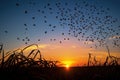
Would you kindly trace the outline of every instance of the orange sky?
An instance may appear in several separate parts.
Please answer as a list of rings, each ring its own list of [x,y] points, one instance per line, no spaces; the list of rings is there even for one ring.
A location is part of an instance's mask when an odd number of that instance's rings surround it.
[[[101,62],[104,62],[107,55],[107,50],[108,49],[104,48],[99,49],[101,48],[96,49],[94,48],[90,48],[87,46],[94,44],[92,43],[85,45],[83,44],[85,43],[79,42],[79,44],[75,41],[72,42],[72,39],[71,41],[67,41],[61,44],[59,43],[55,43],[55,42],[53,43],[37,44],[39,49],[40,50],[43,57],[48,60],[56,60],[62,62],[59,64],[63,64],[60,66],[67,66],[65,65],[72,66],[82,66],[87,65],[88,57],[88,53],[90,53],[94,56],[96,56],[96,59]],[[120,53],[119,49],[112,49],[110,48],[111,55],[113,55],[119,57],[120,57],[119,51]],[[27,46],[28,45],[26,45],[19,47],[19,48],[23,48]],[[35,46],[30,47],[33,49],[37,47]],[[14,48],[16,49],[12,49],[14,50],[18,49],[18,48]]]
[[[74,42],[74,43],[67,42],[63,44],[54,43],[50,44],[45,43],[47,44],[38,44],[40,50],[42,55],[45,59],[52,60],[56,60],[60,61],[63,65],[64,66],[68,65],[71,66],[82,66],[87,65],[88,57],[88,53],[92,53],[93,56],[97,56],[96,57],[97,60],[102,62],[103,61],[104,61],[107,55],[107,51],[105,47],[105,49],[93,49],[86,46],[81,43],[81,45]],[[120,56],[119,53],[119,49],[118,51],[114,52],[116,51],[111,51],[111,55],[118,56]]]
[[[36,3],[36,5],[30,5],[28,1],[24,0],[15,0],[11,2],[3,0],[1,2],[0,8],[2,13],[1,12],[0,19],[1,23],[0,24],[0,44],[4,44],[5,52],[13,50],[20,48],[23,48],[28,45],[33,44],[38,44],[40,50],[44,58],[50,60],[57,60],[61,62],[62,64],[72,66],[78,66],[87,65],[88,55],[88,53],[92,53],[96,58],[99,61],[104,61],[107,55],[107,51],[106,47],[101,47],[101,46],[96,49],[95,50],[95,45],[99,46],[102,42],[103,40],[105,45],[107,44],[109,47],[111,54],[115,56],[120,57],[120,26],[120,14],[120,9],[119,11],[120,6],[118,2],[116,2],[113,0],[108,1],[102,0],[104,1],[93,0],[95,1],[89,0],[84,1],[80,0],[73,0],[69,1],[66,0],[68,4],[66,5],[64,0],[62,0],[58,1],[58,0],[54,1],[55,0],[35,0],[31,2]],[[95,5],[95,9],[91,6]],[[56,2],[57,1],[58,5],[56,7]],[[89,47],[92,45],[92,48]],[[76,7],[76,3],[78,3],[77,5]],[[88,5],[85,4],[88,3]],[[101,40],[101,42],[98,41]],[[114,3],[115,5],[112,4]],[[63,9],[62,11],[60,10]],[[64,15],[59,15],[62,14]]]

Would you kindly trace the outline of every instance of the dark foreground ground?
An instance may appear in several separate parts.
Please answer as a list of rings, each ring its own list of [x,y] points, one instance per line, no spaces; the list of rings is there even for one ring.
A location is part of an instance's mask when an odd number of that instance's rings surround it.
[[[112,67],[113,66],[109,66],[107,67],[72,67],[68,69],[64,68],[65,67],[51,68],[27,68],[11,69],[13,68],[5,69],[0,69],[0,80],[2,79],[5,80],[120,80],[120,66],[116,66]]]

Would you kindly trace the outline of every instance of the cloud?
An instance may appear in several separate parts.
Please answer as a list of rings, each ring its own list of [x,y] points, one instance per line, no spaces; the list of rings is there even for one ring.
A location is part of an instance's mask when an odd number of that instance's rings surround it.
[[[39,48],[42,49],[47,49],[45,48],[50,49],[54,49],[61,48],[61,46],[54,45],[48,44],[39,44]]]
[[[73,44],[72,48],[76,48],[78,46],[74,46]]]
[[[120,39],[120,36],[116,35],[118,36],[113,36],[109,37],[109,40],[116,39]]]
[[[39,44],[39,46],[38,44],[39,48],[44,49],[50,46],[49,44]]]
[[[89,45],[94,43],[91,41],[85,41],[84,44],[89,44]],[[95,41],[94,40],[94,42],[95,42]]]
[[[52,45],[51,45],[50,49],[55,49],[62,48],[62,46]]]

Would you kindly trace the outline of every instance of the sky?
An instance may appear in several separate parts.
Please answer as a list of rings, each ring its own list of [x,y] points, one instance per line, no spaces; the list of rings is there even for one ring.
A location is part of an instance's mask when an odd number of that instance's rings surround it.
[[[6,52],[12,50],[18,49],[19,48],[23,48],[26,46],[33,44],[38,44],[38,45],[43,56],[47,59],[57,60],[60,61],[65,64],[74,65],[86,65],[88,58],[88,53],[90,53],[98,59],[98,61],[104,61],[107,55],[107,51],[106,47],[107,45],[112,55],[119,57],[120,57],[120,9],[119,11],[120,5],[119,6],[120,2],[119,0],[11,0],[13,1],[7,0],[0,0],[0,44],[3,44]]]

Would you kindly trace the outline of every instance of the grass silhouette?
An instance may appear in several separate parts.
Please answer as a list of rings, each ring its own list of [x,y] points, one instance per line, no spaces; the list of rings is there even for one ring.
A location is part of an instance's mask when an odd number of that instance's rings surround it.
[[[69,71],[68,69],[67,71],[66,68],[57,66],[58,61],[53,61],[44,59],[42,56],[37,44],[32,44],[22,49],[18,49],[13,51],[10,51],[6,53],[4,53],[3,46],[4,45],[0,45],[0,53],[2,56],[0,60],[0,72],[1,78],[4,78],[6,80],[12,79],[13,80],[119,80],[120,78],[119,73],[120,75],[120,65],[119,65],[116,57],[110,55],[110,52],[108,57],[107,55],[107,57],[105,63],[104,62],[101,66],[96,64],[97,60],[94,58],[95,59],[91,59],[92,54],[89,54],[88,62],[88,66],[78,67],[70,67]],[[25,51],[30,48],[32,48],[31,51],[29,51],[27,55],[25,55]],[[108,59],[112,59],[111,62],[109,61],[108,60]],[[114,59],[112,58],[110,57],[114,57]],[[104,64],[106,63],[107,65]],[[34,45],[34,49],[33,47]],[[92,60],[94,61],[91,61]],[[94,65],[91,65],[92,64]]]

